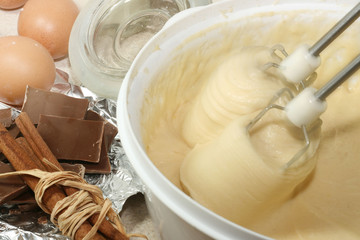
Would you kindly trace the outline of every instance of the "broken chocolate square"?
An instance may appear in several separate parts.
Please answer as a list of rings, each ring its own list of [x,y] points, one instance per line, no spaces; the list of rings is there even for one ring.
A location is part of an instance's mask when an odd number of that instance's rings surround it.
[[[12,122],[12,113],[10,108],[5,108],[7,109],[0,109],[0,123],[1,123],[5,126],[3,127],[7,127],[11,126]]]
[[[83,163],[83,164],[85,168],[85,173],[88,174],[107,174],[111,172],[111,167],[107,152],[107,148],[105,147],[105,143],[103,143],[102,146],[100,158],[100,161],[97,163]]]
[[[91,110],[88,110],[85,116],[85,120],[91,120],[100,121],[104,121],[105,125],[104,126],[104,139],[106,148],[107,148],[108,151],[113,141],[118,132],[118,130],[116,126],[106,120],[97,113]]]
[[[85,173],[85,167],[81,164],[73,164],[65,163],[61,163],[59,164],[63,167],[64,171],[71,171],[76,173],[83,178]]]
[[[10,176],[8,177],[1,177],[0,180],[0,205],[5,203],[15,198],[24,192],[27,191],[28,187],[27,186],[19,176]],[[0,161],[0,173],[3,173],[14,172],[14,171],[13,167],[9,164],[4,163]]]
[[[44,115],[40,115],[40,119],[37,128],[40,134],[55,156],[56,158],[64,160],[73,160],[91,162],[95,163],[99,162],[101,150],[104,128],[104,122],[98,121],[85,120],[63,117]]]
[[[73,118],[84,119],[85,114],[87,110],[89,102],[87,99],[83,99],[71,97],[64,95],[64,94],[47,91],[34,88],[28,87],[25,94],[25,99],[23,104],[22,111],[27,113],[34,124],[37,124],[39,120],[39,116],[42,114],[47,115],[53,115]]]
[[[15,138],[19,135],[20,131],[18,127],[14,124],[12,125],[8,128],[7,129],[11,136]]]
[[[27,204],[37,204],[35,198],[33,191],[29,189],[30,190],[28,190],[15,198],[7,202],[10,205]]]

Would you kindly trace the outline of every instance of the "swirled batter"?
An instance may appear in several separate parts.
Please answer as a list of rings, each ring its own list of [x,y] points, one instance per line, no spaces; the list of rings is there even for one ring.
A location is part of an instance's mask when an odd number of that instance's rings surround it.
[[[281,168],[303,143],[300,132],[283,121],[281,113],[272,112],[248,135],[245,129],[248,122],[259,110],[265,106],[275,92],[285,85],[275,71],[258,71],[265,62],[278,61],[265,51],[275,44],[282,43],[290,53],[299,44],[307,43],[311,45],[335,22],[326,12],[286,13],[274,19],[272,14],[252,18],[235,30],[229,26],[222,26],[227,37],[221,43],[209,42],[178,55],[154,81],[147,94],[143,110],[143,137],[147,152],[154,163],[172,182],[206,207],[227,218],[252,230],[277,239],[360,239],[360,160],[360,113],[357,106],[360,101],[360,85],[359,74],[355,75],[328,98],[328,110],[322,115],[321,137],[319,128],[312,132],[312,145],[309,155],[284,172]],[[354,26],[322,53],[322,62],[314,87],[320,87],[353,58],[360,51],[358,31]],[[314,27],[313,22],[322,23],[323,32]],[[261,38],[254,29],[262,29]],[[271,27],[263,28],[268,23]]]

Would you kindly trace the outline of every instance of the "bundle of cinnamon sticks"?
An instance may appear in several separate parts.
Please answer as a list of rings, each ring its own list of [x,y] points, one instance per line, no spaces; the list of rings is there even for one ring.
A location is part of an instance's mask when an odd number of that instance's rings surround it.
[[[23,136],[19,138],[15,139],[12,137],[4,126],[0,123],[0,149],[17,172],[18,171],[38,169],[44,171],[51,172],[63,170],[61,166],[44,141],[28,116],[25,112],[22,112],[15,121]],[[90,239],[117,239],[122,240],[129,239],[130,235],[127,235],[121,224],[108,220],[109,219],[114,220],[109,217],[103,220],[100,225],[97,233]],[[50,211],[54,208],[57,202],[72,194],[76,193],[79,189],[71,187],[62,187],[54,185],[48,188],[45,192],[42,198],[43,202]],[[82,223],[76,232],[74,239],[78,240],[83,239],[96,223],[99,217],[98,212]],[[22,177],[26,184],[33,190],[34,190],[40,179],[27,175],[23,175]],[[45,159],[52,164],[50,165],[44,162],[43,159]],[[117,215],[112,209],[111,212],[112,216]]]

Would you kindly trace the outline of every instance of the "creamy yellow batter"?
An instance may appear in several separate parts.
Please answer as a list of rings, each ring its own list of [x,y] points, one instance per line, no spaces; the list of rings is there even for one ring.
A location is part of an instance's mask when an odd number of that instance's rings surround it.
[[[299,160],[287,170],[281,168],[302,144],[299,131],[285,122],[281,113],[273,112],[248,135],[244,128],[250,120],[284,84],[277,76],[276,70],[257,71],[263,63],[272,60],[265,49],[281,42],[289,52],[302,43],[313,44],[334,22],[325,12],[317,11],[309,13],[284,13],[279,17],[274,18],[273,14],[247,19],[246,24],[239,26],[235,30],[229,25],[220,26],[225,36],[221,43],[208,41],[202,45],[178,55],[157,78],[148,90],[143,109],[143,137],[148,155],[164,175],[202,204],[221,215],[237,223],[262,234],[279,239],[360,239],[360,112],[357,107],[360,100],[360,85],[359,74],[355,75],[328,98],[328,109],[321,117],[323,121],[319,147],[318,144],[320,128],[311,133],[312,145],[307,158]],[[356,55],[360,50],[358,26],[354,26],[322,53],[322,65],[317,71],[319,76],[313,86],[320,87]],[[314,27],[314,23],[321,23],[323,31]],[[255,29],[263,31],[261,37]]]
[[[230,122],[240,115],[248,114],[260,109],[264,108],[279,89],[284,88],[284,83],[274,67],[265,69],[266,63],[280,63],[279,59],[271,56],[271,49],[263,47],[245,47],[232,51],[224,61],[220,62],[194,99],[193,103],[185,117],[182,127],[182,134],[187,142],[191,147],[201,143],[205,143],[219,135]]]

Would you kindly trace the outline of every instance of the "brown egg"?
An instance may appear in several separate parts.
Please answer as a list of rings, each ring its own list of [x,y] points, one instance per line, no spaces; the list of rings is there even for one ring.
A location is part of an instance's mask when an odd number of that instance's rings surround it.
[[[15,9],[20,7],[24,5],[27,0],[0,0],[0,8],[3,9]]]
[[[46,48],[34,40],[26,37],[18,36],[8,36],[4,37],[0,37],[0,101],[13,105],[20,105],[23,103],[26,86],[28,85],[32,87],[48,90],[51,88],[55,80],[56,72],[54,61]]]
[[[79,12],[79,11],[75,3],[71,0],[28,0],[19,15],[18,24],[18,34],[22,36],[26,36],[34,39],[46,47],[54,59],[62,58],[67,55],[68,49],[68,42],[73,24]]]

